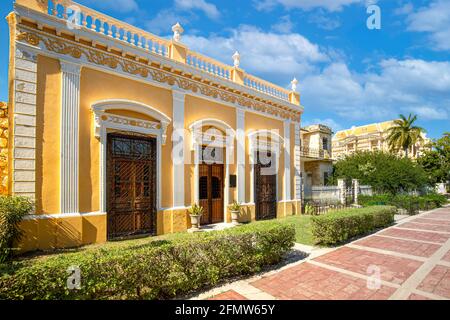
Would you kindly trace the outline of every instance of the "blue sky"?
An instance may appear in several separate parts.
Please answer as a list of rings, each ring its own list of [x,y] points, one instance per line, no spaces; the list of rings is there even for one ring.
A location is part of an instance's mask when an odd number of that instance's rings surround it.
[[[293,77],[297,77],[305,111],[303,124],[320,122],[330,125],[335,131],[353,126],[393,119],[401,113],[414,113],[419,115],[419,124],[427,129],[429,136],[435,138],[450,130],[450,0],[250,0],[246,1],[226,0],[79,0],[77,1],[164,37],[170,37],[172,25],[179,21],[185,29],[182,41],[192,49],[232,65],[231,55],[238,49],[241,54],[241,67],[248,72],[287,88]],[[1,38],[0,55],[0,100],[7,100],[8,31],[6,21],[0,21]],[[375,2],[381,9],[382,25],[380,30],[369,30],[366,26],[367,17],[366,6]],[[5,17],[12,9],[13,1],[4,0],[0,12]]]

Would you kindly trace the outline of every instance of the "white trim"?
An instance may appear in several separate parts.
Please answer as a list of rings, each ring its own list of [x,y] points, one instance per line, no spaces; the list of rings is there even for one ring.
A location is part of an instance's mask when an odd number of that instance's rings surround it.
[[[68,218],[81,217],[102,216],[107,214],[106,212],[102,212],[98,211],[100,212],[79,213],[68,213],[48,214],[35,215],[37,214],[26,215],[23,219],[24,220],[32,220],[37,219],[35,220],[48,219],[59,219]]]
[[[284,185],[283,200],[287,201],[291,201],[291,152],[290,148],[291,144],[290,145],[291,121],[287,119],[284,123]]]
[[[79,120],[80,98],[80,83],[81,65],[60,60],[60,64],[62,76],[61,93],[60,143],[60,211],[63,213],[78,213],[79,209]]]
[[[246,157],[245,150],[245,111],[242,109],[236,109],[236,122],[237,132],[236,136],[237,152],[236,159],[237,157],[237,200],[241,203],[246,201],[245,168]]]
[[[221,146],[225,145],[225,152],[226,154],[224,162],[224,166],[225,170],[224,175],[224,188],[223,192],[224,198],[224,221],[226,224],[227,214],[227,210],[230,203],[230,186],[229,182],[230,166],[230,160],[232,158],[234,147],[234,135],[235,131],[225,122],[218,119],[210,118],[196,121],[189,126],[192,137],[192,147],[194,154],[194,202],[199,204],[199,170],[201,147],[203,144],[203,133],[200,129],[204,126],[212,126],[226,131],[232,129],[233,137],[224,137],[225,144],[221,144]]]
[[[77,38],[91,39],[93,43],[102,44],[109,48],[116,48],[132,55],[143,57],[148,57],[152,60],[162,65],[169,66],[175,70],[179,70],[187,74],[197,75],[213,83],[218,83],[222,86],[230,87],[234,90],[248,93],[261,99],[284,105],[296,111],[304,112],[304,107],[289,102],[289,101],[270,95],[266,94],[248,86],[239,84],[230,80],[225,79],[196,68],[188,64],[176,61],[167,57],[165,57],[126,42],[110,37],[106,34],[102,34],[84,27],[78,29],[68,30],[66,21],[47,14],[32,10],[15,3],[14,10],[18,17],[24,16],[29,19],[39,21],[39,24],[49,26],[53,29],[57,29],[57,33],[62,31],[67,34],[73,34]],[[66,39],[65,41],[82,46],[80,43],[74,42]]]
[[[157,185],[157,210],[160,211],[161,205],[162,183],[161,184],[162,160],[163,131],[160,129],[156,129],[149,127],[136,126],[127,124],[128,117],[124,117],[105,113],[102,111],[108,109],[104,102],[100,102],[105,109],[99,108],[97,103],[94,103],[91,108],[94,113],[95,123],[94,127],[95,135],[100,139],[99,166],[100,177],[99,190],[100,198],[99,200],[100,212],[106,212],[107,204],[106,194],[107,178],[106,170],[107,162],[107,134],[114,131],[133,132],[155,137],[157,141]],[[115,123],[101,118],[106,115],[116,118],[123,118],[123,123]],[[152,107],[146,106],[147,109]],[[136,119],[137,122],[142,120]]]
[[[172,140],[173,144],[172,149],[173,175],[172,186],[173,184],[173,206],[178,207],[185,206],[185,155],[186,155],[184,126],[185,116],[185,93],[178,90],[172,90],[173,106],[173,127]],[[179,152],[179,156],[175,156],[175,151],[176,147]]]
[[[256,130],[249,133],[248,134],[250,150],[250,203],[255,203],[255,190],[254,186],[255,182],[255,176],[254,165],[256,161],[256,153],[259,151],[271,151],[276,153],[276,158],[278,169],[276,176],[276,192],[277,202],[279,202],[279,172],[278,174],[280,164],[279,162],[279,158],[281,150],[281,144],[279,143],[280,139],[284,144],[284,139],[280,136],[274,132],[270,130]],[[273,137],[275,141],[271,141],[271,143],[261,143],[261,141],[257,141],[258,135],[262,135],[266,137],[269,136]]]

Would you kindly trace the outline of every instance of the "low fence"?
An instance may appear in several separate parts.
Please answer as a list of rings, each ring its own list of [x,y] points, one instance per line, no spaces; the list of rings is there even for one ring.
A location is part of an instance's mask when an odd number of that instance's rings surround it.
[[[303,189],[303,212],[307,214],[317,215],[326,213],[331,210],[341,209],[358,205],[358,197],[361,195],[373,195],[373,189],[369,186],[360,186],[357,180],[354,180],[352,184],[348,186],[342,181],[336,186],[311,186]]]

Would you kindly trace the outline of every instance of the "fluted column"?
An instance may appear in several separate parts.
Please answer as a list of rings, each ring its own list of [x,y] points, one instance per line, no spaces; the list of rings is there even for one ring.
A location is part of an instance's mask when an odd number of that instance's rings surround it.
[[[63,61],[60,61],[62,76],[62,87],[61,122],[60,135],[61,139],[60,144],[61,159],[60,166],[61,191],[60,198],[60,207],[61,213],[79,213],[79,128],[80,88],[80,80],[81,66],[76,64]]]
[[[301,168],[301,131],[300,133],[301,128],[300,123],[295,123],[295,142],[294,140],[295,145],[294,152],[295,180],[295,199],[299,201],[302,197],[302,193]]]
[[[238,202],[242,203],[246,202],[245,195],[245,134],[245,111],[241,110],[242,109],[237,109],[237,119],[236,126],[237,130],[236,135],[237,147],[236,151],[237,157],[237,188]]]
[[[285,201],[287,201],[291,200],[291,152],[290,147],[291,149],[290,138],[291,132],[290,128],[291,126],[291,122],[290,120],[286,120],[285,122],[284,120],[284,197],[283,197]]]
[[[173,207],[185,207],[185,141],[184,131],[185,111],[185,96],[184,92],[173,90],[173,135],[172,133],[173,148]]]

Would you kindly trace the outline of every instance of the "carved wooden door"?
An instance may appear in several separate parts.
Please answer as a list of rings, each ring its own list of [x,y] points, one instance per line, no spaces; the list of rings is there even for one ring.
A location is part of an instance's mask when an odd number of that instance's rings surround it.
[[[152,138],[145,138],[137,136],[127,136],[119,134],[108,134],[107,159],[107,229],[108,239],[111,239],[139,234],[156,234],[156,213],[157,215],[156,202],[157,186],[156,179],[156,139]]]
[[[257,155],[257,162],[254,166],[255,184],[255,193],[256,215],[256,220],[262,220],[275,219],[277,215],[277,176],[275,170],[275,163],[273,166],[269,163],[262,162],[261,159],[260,152]]]
[[[224,208],[223,185],[224,168],[223,164],[199,164],[199,205],[203,207],[204,211],[201,220],[201,224],[207,224],[220,223],[224,221]]]

